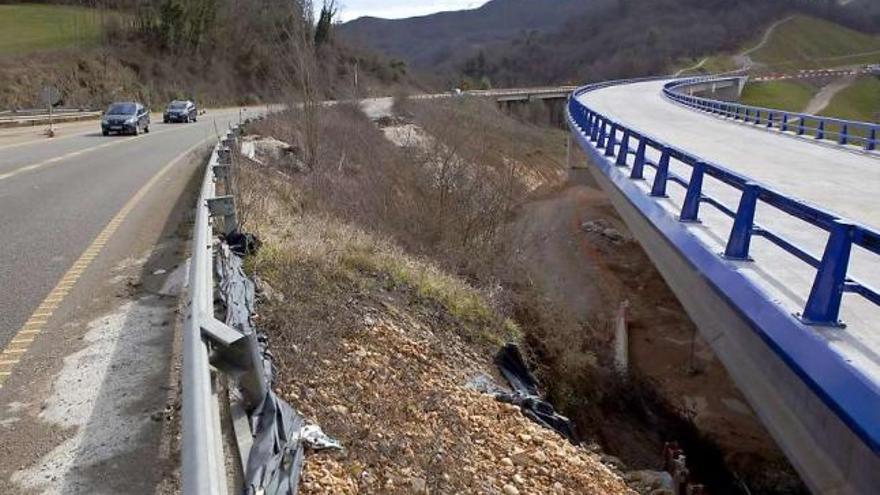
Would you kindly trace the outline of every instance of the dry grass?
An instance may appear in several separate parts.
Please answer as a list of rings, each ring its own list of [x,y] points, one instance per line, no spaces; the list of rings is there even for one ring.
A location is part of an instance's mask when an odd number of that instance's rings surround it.
[[[500,493],[508,486],[518,487],[519,493],[616,494],[632,493],[591,451],[568,444],[562,437],[529,421],[514,407],[498,403],[489,396],[470,390],[466,383],[476,375],[494,373],[488,358],[500,342],[519,338],[517,327],[495,310],[494,296],[440,270],[436,264],[409,255],[391,240],[367,232],[313,206],[290,175],[273,168],[241,164],[236,179],[239,207],[246,216],[247,227],[263,239],[263,249],[248,259],[246,268],[273,289],[259,304],[259,325],[268,331],[278,370],[277,392],[345,445],[345,453],[309,454],[304,469],[302,493],[374,493],[378,494],[449,493]]]

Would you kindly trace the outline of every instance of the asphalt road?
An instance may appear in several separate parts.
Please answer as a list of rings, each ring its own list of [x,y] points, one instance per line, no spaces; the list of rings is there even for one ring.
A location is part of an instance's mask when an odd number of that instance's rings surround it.
[[[238,110],[210,111],[195,124],[163,124],[154,117],[150,133],[137,136],[101,136],[97,123],[72,125],[67,136],[63,127],[59,138],[51,139],[35,137],[29,141],[20,139],[9,145],[0,144],[0,232],[4,232],[0,244],[0,347],[4,347],[71,266],[130,198],[168,163],[197,144],[205,143],[239,117]]]

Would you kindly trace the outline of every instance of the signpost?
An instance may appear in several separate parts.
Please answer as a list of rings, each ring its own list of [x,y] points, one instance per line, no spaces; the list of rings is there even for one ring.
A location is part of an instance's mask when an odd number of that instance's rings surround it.
[[[49,117],[49,128],[46,134],[50,137],[54,137],[55,133],[54,130],[53,107],[59,103],[61,99],[61,96],[59,90],[53,86],[45,86],[40,91],[39,96],[39,100],[42,105],[46,105],[48,107]]]

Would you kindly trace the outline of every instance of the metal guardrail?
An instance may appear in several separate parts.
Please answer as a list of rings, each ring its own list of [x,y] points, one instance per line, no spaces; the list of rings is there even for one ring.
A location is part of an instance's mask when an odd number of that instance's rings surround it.
[[[214,258],[215,250],[214,225],[221,226],[224,237],[236,232],[238,228],[231,188],[231,166],[238,128],[227,132],[213,149],[204,174],[196,211],[189,279],[189,305],[183,340],[182,362],[182,436],[181,440],[182,474],[182,493],[186,495],[227,495],[227,457],[224,453],[220,412],[220,404],[226,388],[235,389],[236,400],[230,401],[231,395],[223,399],[230,407],[232,415],[247,419],[265,399],[269,388],[256,335],[250,329],[233,328],[214,316]],[[236,438],[242,475],[246,469],[250,446],[253,442],[253,423],[233,421],[233,433]],[[217,183],[222,183],[225,195],[217,196]]]
[[[877,149],[880,124],[818,116],[816,115],[747,105],[691,95],[684,92],[686,87],[722,79],[710,77],[702,77],[673,81],[665,85],[663,91],[664,96],[673,101],[686,106],[770,129],[777,129],[782,132],[789,132],[802,136],[811,136],[817,140],[831,140],[842,146],[853,144],[860,145],[865,151],[873,151]]]
[[[645,166],[655,169],[650,195],[658,198],[665,197],[668,184],[672,183],[685,189],[685,199],[678,218],[682,222],[699,222],[701,205],[712,207],[734,220],[733,227],[728,237],[724,256],[733,260],[749,260],[750,240],[755,236],[762,237],[817,270],[804,310],[799,316],[803,323],[821,326],[839,326],[839,315],[843,294],[847,292],[856,294],[880,306],[880,291],[847,276],[852,245],[861,247],[875,255],[880,255],[880,233],[869,228],[807,204],[719,165],[711,163],[672,145],[635,130],[587,107],[578,100],[576,96],[608,86],[637,81],[616,81],[583,87],[574,93],[567,106],[570,123],[598,150],[621,167],[630,167],[629,156],[633,157],[629,175],[632,180],[643,180]],[[755,223],[756,208],[759,202],[830,233],[822,258],[817,259],[802,248],[766,227]],[[742,195],[736,212],[725,206],[722,202],[703,193],[703,180],[707,175],[740,191]],[[691,177],[682,177],[669,170],[672,159],[691,167]],[[647,157],[648,150],[653,150],[661,157],[655,162]]]
[[[220,143],[214,147],[204,174],[196,210],[189,278],[189,312],[184,329],[182,353],[182,426],[181,445],[182,473],[182,494],[195,494],[218,495],[226,493],[226,472],[216,387],[213,379],[209,360],[210,342],[203,334],[202,330],[206,322],[214,322],[213,293],[213,238],[211,220],[210,202],[216,198],[215,177],[215,166],[219,164]]]
[[[49,116],[49,113],[45,107],[40,109],[22,109],[6,110],[0,111],[0,119],[7,118],[16,118],[40,116]],[[56,108],[52,110],[52,114],[57,116],[62,115],[76,114],[80,113],[85,114],[98,112],[102,111],[98,109],[80,108]]]

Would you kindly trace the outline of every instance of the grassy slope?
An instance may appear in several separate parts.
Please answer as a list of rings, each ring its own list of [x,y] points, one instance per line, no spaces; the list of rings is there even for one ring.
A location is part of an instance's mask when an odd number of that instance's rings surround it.
[[[800,69],[823,68],[880,62],[880,36],[871,36],[828,21],[807,16],[800,15],[778,27],[771,36],[766,45],[751,54],[751,58],[758,64],[770,71],[788,71]],[[705,72],[715,73],[738,69],[731,53],[712,55],[703,67]],[[745,45],[743,49],[757,45],[764,32]],[[687,61],[682,66],[691,65]]]
[[[806,16],[799,16],[781,25],[775,30],[767,44],[751,55],[755,61],[776,69],[821,68],[855,64],[874,63],[880,60],[880,37],[868,35],[827,21]]]
[[[821,115],[831,116],[853,120],[880,122],[880,78],[874,77],[863,77],[836,95],[827,108],[823,111]]]
[[[753,83],[747,84],[740,99],[745,104],[779,109],[796,112],[803,111],[818,91],[816,87],[797,81],[782,80]]]
[[[64,48],[72,45],[81,46],[95,45],[99,40],[101,31],[101,15],[93,9],[64,6],[17,4],[15,5],[0,5],[0,55],[22,54],[40,50]]]

